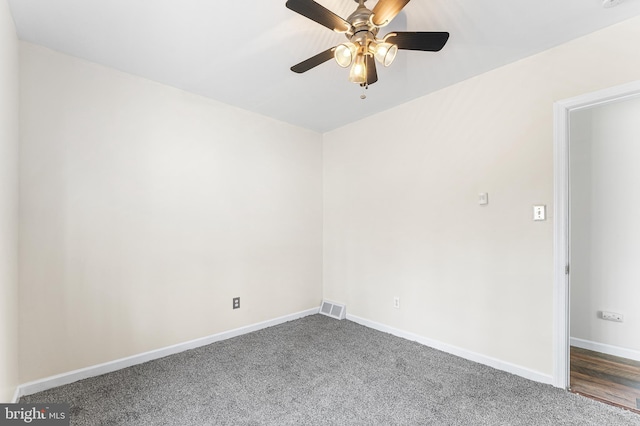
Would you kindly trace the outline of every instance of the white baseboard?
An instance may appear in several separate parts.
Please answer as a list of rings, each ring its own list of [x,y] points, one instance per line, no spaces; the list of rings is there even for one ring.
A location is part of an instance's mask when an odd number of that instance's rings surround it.
[[[17,403],[20,397],[20,389],[21,388],[17,387],[14,393],[13,398],[11,401],[11,403]]]
[[[108,373],[139,364],[210,344],[270,327],[318,313],[318,307],[251,325],[166,347],[100,364],[68,372],[19,385],[13,398],[16,402],[21,397],[75,382],[84,379]]]
[[[475,362],[489,366],[496,369],[520,376],[530,380],[547,384],[552,384],[553,380],[553,376],[542,373],[497,359],[435,340],[427,338],[382,324],[349,314],[347,314],[347,319],[367,327],[409,340],[414,341],[429,347]]]
[[[594,351],[606,354],[620,357],[636,361],[640,361],[640,351],[620,347],[596,342],[572,337],[571,336],[570,341],[571,346]]]

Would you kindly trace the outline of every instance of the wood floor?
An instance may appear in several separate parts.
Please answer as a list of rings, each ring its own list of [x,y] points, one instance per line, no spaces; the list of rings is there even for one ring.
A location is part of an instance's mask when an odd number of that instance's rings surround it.
[[[571,346],[570,351],[570,383],[571,391],[611,404],[621,406],[636,412],[640,413],[640,362],[587,350]]]

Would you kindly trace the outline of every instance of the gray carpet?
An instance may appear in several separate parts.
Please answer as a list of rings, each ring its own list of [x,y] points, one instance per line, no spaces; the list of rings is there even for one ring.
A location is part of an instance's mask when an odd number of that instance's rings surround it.
[[[315,315],[249,334],[22,398],[21,402],[66,402],[71,404],[72,425],[457,425],[598,425],[640,425],[640,415],[590,400],[550,386],[537,383],[349,322]]]

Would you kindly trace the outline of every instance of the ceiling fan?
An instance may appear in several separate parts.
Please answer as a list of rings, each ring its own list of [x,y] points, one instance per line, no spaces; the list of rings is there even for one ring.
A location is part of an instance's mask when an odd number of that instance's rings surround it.
[[[377,59],[383,66],[388,66],[393,62],[398,50],[439,51],[443,48],[449,37],[449,32],[392,32],[381,38],[377,37],[380,28],[388,25],[411,0],[379,0],[372,10],[363,5],[368,0],[354,0],[358,5],[356,9],[346,20],[312,0],[287,0],[286,7],[338,33],[344,33],[348,41],[333,47],[291,67],[292,72],[303,73],[333,58],[343,68],[351,66],[349,80],[366,88],[378,80],[375,62]]]

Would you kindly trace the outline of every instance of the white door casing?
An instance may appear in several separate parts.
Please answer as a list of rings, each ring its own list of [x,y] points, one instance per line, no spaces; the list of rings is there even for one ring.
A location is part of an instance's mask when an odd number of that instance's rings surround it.
[[[613,87],[563,100],[554,103],[554,266],[554,363],[553,382],[554,386],[567,389],[569,385],[569,349],[570,327],[569,317],[570,309],[570,288],[569,241],[570,225],[569,220],[570,186],[569,176],[570,142],[570,112],[626,100],[640,95],[640,81]]]

